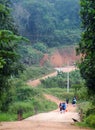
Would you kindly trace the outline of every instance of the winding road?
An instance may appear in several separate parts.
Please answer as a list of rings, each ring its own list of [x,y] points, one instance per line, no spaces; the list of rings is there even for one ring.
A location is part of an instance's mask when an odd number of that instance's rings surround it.
[[[72,118],[74,118],[78,120],[79,120],[79,117],[77,112],[76,111],[77,106],[75,107],[72,106],[72,104],[69,104],[67,108],[67,112],[63,113],[61,113],[59,112],[59,108],[53,111],[45,113],[41,113],[30,117],[21,121],[9,122],[1,122],[0,126],[0,130],[90,130],[90,129],[78,127],[79,126],[75,126],[73,121]],[[49,100],[50,100],[57,103],[58,105],[60,101],[61,102],[58,98],[54,97],[55,96],[45,94],[44,96]]]
[[[29,117],[21,121],[7,122],[1,122],[0,125],[0,130],[90,130],[90,129],[78,127],[79,126],[75,126],[73,121],[72,118],[77,119],[79,122],[79,116],[77,112],[76,111],[77,106],[73,107],[72,104],[68,104],[67,108],[67,112],[63,113],[60,113],[59,108],[58,108],[55,110],[50,112],[42,113]],[[51,95],[44,94],[45,98],[51,101],[56,103],[58,106],[60,102],[63,102],[61,101],[57,98]],[[34,87],[38,85],[40,83],[40,79],[38,79],[34,81],[30,81],[29,80],[28,85],[34,86]],[[66,72],[74,70],[74,68],[70,67],[72,68],[64,68],[62,71]],[[56,75],[56,73],[52,73],[54,74],[51,74],[47,76],[41,78],[41,79],[43,78],[47,78],[48,76],[52,76]]]
[[[52,73],[40,78],[40,79],[32,80],[34,81],[30,80],[28,81],[27,84],[33,87],[35,87],[41,83],[40,80],[43,79],[47,79],[45,78],[56,76],[57,75],[57,71],[53,73]],[[63,72],[70,72],[76,69],[78,69],[74,66],[70,66],[61,68],[56,68],[54,69],[60,71],[61,70]]]

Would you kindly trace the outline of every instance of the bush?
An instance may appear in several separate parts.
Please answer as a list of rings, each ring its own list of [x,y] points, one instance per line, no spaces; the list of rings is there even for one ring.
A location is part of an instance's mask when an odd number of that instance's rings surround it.
[[[36,88],[33,88],[28,86],[24,86],[17,89],[17,99],[18,101],[22,101],[29,100],[35,96],[37,96],[41,95],[41,91],[40,93]]]
[[[33,45],[33,47],[39,51],[44,52],[42,53],[47,53],[48,52],[47,47],[44,43],[41,43],[39,42]]]
[[[88,99],[87,96],[88,98],[87,92],[87,88],[82,86],[80,89],[79,91],[78,89],[77,95],[79,100],[87,100]]]
[[[94,127],[95,129],[95,115],[91,115],[87,117],[86,120],[86,125],[87,123],[90,127]]]
[[[86,116],[88,116],[92,114],[94,115],[95,113],[95,106],[94,109],[92,105],[91,108],[88,109],[86,113]]]
[[[66,100],[67,96],[70,100],[70,102],[71,102],[74,96],[73,88],[72,90],[71,88],[69,93],[67,93],[67,89],[65,88],[57,88],[53,87],[55,88],[48,88],[46,89],[42,88],[44,92],[52,95],[57,97],[61,100]]]
[[[29,67],[21,74],[20,78],[24,81],[31,80],[29,79],[33,80],[41,77],[52,72],[53,72],[55,71],[51,68],[45,67],[35,66],[31,66],[33,67]]]
[[[12,104],[9,108],[9,113],[12,113],[17,114],[18,111],[21,110],[24,112],[22,113],[26,112],[31,111],[31,115],[34,111],[33,104],[30,102],[16,102]]]
[[[0,121],[12,121],[17,119],[17,114],[11,114],[13,113],[9,114],[11,113],[4,113],[6,112],[2,113],[4,112],[0,113]]]

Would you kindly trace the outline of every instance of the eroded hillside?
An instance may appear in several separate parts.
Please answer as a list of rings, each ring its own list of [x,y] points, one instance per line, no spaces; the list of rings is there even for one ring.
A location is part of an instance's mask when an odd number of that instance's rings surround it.
[[[73,47],[69,46],[71,47],[66,47],[58,49],[57,49],[53,52],[51,53],[53,54],[48,55],[50,54],[45,54],[43,58],[41,59],[40,64],[42,66],[43,66],[45,62],[49,61],[51,65],[55,67],[59,67],[66,66],[68,63],[68,65],[72,65],[77,62],[80,58],[80,56],[77,56],[76,53],[75,47],[71,46]]]

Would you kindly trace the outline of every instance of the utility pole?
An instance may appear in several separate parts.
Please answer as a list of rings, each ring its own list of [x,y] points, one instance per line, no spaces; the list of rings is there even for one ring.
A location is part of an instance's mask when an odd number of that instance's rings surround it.
[[[67,93],[69,93],[69,61],[67,64],[68,69],[67,76]]]

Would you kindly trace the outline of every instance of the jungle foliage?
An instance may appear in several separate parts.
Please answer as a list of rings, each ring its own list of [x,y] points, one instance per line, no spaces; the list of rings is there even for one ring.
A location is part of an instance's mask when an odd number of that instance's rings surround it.
[[[34,44],[38,42],[44,43],[45,44],[49,47],[52,47],[62,45],[75,44],[79,42],[81,30],[80,27],[80,20],[79,11],[80,9],[79,0],[27,0],[29,1],[23,0],[13,0],[14,9],[13,16],[14,14],[14,18],[19,28],[19,32],[24,36],[28,37],[31,41]]]
[[[11,1],[7,0],[0,0],[0,120],[17,120],[17,112],[20,108],[23,110],[24,118],[30,115],[32,115],[38,112],[49,110],[52,108],[53,109],[54,109],[56,105],[47,101],[41,99],[44,99],[41,92],[33,89],[30,87],[26,86],[25,82],[24,84],[25,74],[27,74],[27,72],[29,77],[29,71],[32,72],[29,70],[28,70],[24,73],[23,71],[24,77],[20,77],[22,80],[18,79],[19,76],[18,75],[22,73],[23,68],[21,62],[23,62],[19,60],[20,56],[21,58],[25,57],[25,52],[29,54],[30,58],[35,57],[32,61],[36,62],[37,58],[37,54],[40,55],[37,53],[36,55],[37,49],[36,52],[33,50],[31,53],[32,47],[31,49],[30,45],[26,51],[25,48],[26,42],[29,41],[21,36],[18,36],[18,33],[14,25],[15,25],[11,14],[12,8],[9,8],[12,6]],[[40,67],[40,69],[34,71],[32,70],[33,73],[32,73],[29,78],[28,76],[27,79],[31,78],[31,77],[34,78],[42,73],[42,75],[46,73],[46,67],[43,71]],[[41,45],[37,48],[37,46],[33,47],[36,48],[41,50],[39,51],[44,51],[45,46],[42,44],[38,44]],[[39,108],[35,108],[37,103]],[[21,49],[21,43],[23,46]],[[23,41],[23,45],[22,42],[22,40]],[[28,53],[27,51],[28,49]],[[21,57],[20,55],[21,53]],[[40,95],[40,99],[39,97]],[[6,116],[5,114],[6,112]],[[11,114],[11,118],[10,116]]]
[[[62,88],[66,88],[67,86],[67,73],[61,72],[63,71],[58,71],[57,74],[57,76],[53,77],[48,77],[47,79],[43,80],[41,80],[42,84],[47,88],[57,87]],[[77,71],[73,71],[69,73],[70,87],[73,87],[74,84],[78,84],[77,85],[82,83],[83,81],[80,75],[79,70],[75,70]]]
[[[77,52],[82,55],[80,65],[79,63],[79,67],[81,75],[85,80],[85,85],[88,91],[88,93],[90,101],[90,108],[84,113],[86,113],[84,118],[83,119],[83,123],[91,127],[95,128],[95,124],[94,119],[95,121],[95,115],[94,117],[95,113],[95,1],[91,0],[80,0],[81,9],[80,12],[81,17],[82,21],[82,29],[84,30],[82,34],[80,44],[79,42],[79,47],[77,48]]]
[[[18,51],[18,43],[26,39],[23,38],[23,37],[15,35],[17,34],[11,14],[10,5],[11,5],[10,1],[6,0],[1,0],[0,3],[0,110],[7,110],[7,108],[9,104],[9,103],[13,100],[8,98],[12,91],[11,90],[11,84],[10,79],[12,76],[16,76],[17,75],[19,70],[21,69],[21,65],[18,59],[19,57],[17,49]]]
[[[95,2],[91,0],[81,0],[81,12],[80,10],[82,22],[82,27],[84,30],[84,32],[82,34],[81,40],[79,44],[78,53],[81,53],[82,54],[81,63],[79,65],[80,71],[83,78],[85,79],[87,88],[88,88],[88,92],[91,96],[93,95],[94,97],[95,93],[95,72],[94,74],[95,70],[95,7],[94,9],[95,5]],[[95,101],[93,97],[94,103]]]
[[[19,46],[19,51],[21,58],[21,62],[25,64],[30,66],[33,65],[37,65],[40,61],[44,55],[44,53],[49,53],[48,51],[48,47],[57,47],[61,45],[70,45],[79,43],[81,31],[80,26],[80,21],[79,11],[80,9],[79,0],[34,0],[27,0],[29,1],[23,0],[12,0],[12,9],[13,7],[12,13],[15,22],[18,28],[19,33],[24,36],[30,39],[31,43],[29,44],[25,44],[21,46]]]
[[[69,73],[69,91],[72,92],[73,90],[73,94],[72,98],[75,94],[80,100],[82,99],[86,99],[87,97],[87,91],[84,85],[84,83],[85,83],[80,74],[80,71],[78,70],[74,71],[73,71]],[[51,89],[55,89],[56,90],[57,88],[61,88],[67,92],[67,81],[68,83],[67,78],[67,73],[59,72],[58,72],[57,76],[53,77],[48,77],[48,78],[44,80],[43,78],[41,81],[43,89],[44,88],[49,89],[47,88]],[[70,94],[65,93],[68,95]],[[63,94],[62,98],[64,96]],[[57,91],[58,93],[58,90]]]

